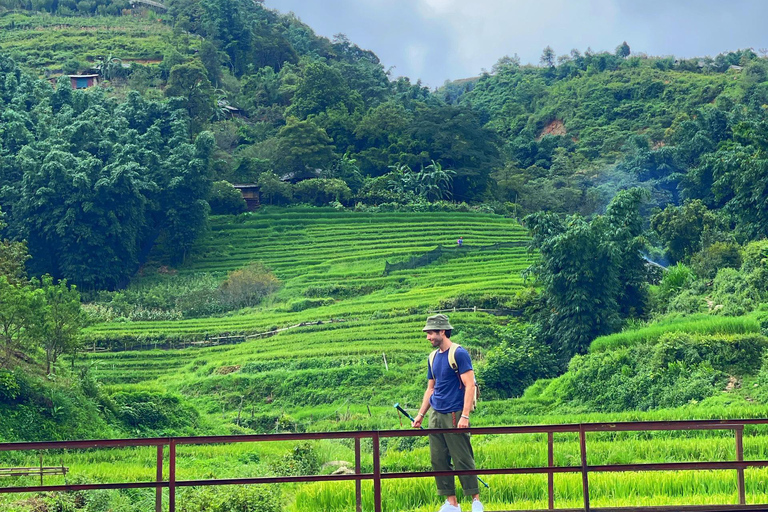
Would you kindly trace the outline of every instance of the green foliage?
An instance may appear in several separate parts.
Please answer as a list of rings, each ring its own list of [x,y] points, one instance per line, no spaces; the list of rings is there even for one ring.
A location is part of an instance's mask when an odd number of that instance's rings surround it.
[[[722,391],[729,375],[741,376],[757,374],[768,340],[760,335],[745,335],[729,337],[717,336],[697,336],[686,333],[669,333],[662,336],[654,344],[640,344],[627,348],[575,357],[570,363],[568,373],[562,378],[568,381],[565,398],[597,410],[607,411],[630,410],[643,410],[651,408],[680,406],[690,402],[695,403]]]
[[[697,276],[707,279],[713,279],[719,270],[727,268],[738,269],[742,266],[741,248],[738,244],[726,242],[716,242],[707,246],[692,256],[691,261],[691,266]]]
[[[169,393],[148,391],[118,391],[110,396],[115,405],[117,419],[124,425],[126,429],[140,435],[148,437],[167,435],[189,435],[195,432],[199,416],[197,411],[180,397]]]
[[[74,358],[82,344],[81,329],[86,325],[86,317],[81,308],[80,295],[77,291],[75,286],[68,286],[66,280],[61,281],[55,285],[51,276],[45,275],[36,285],[43,292],[39,295],[43,306],[35,313],[34,320],[27,327],[29,334],[40,342],[46,354],[46,373],[51,374],[60,355],[67,354]]]
[[[564,222],[555,215],[543,213],[527,217],[526,222],[533,236],[533,245],[540,251],[540,261],[533,268],[544,289],[544,314],[541,323],[545,335],[561,362],[565,362],[574,354],[583,353],[595,337],[607,334],[617,329],[622,317],[643,316],[647,294],[644,273],[644,263],[640,255],[642,226],[638,210],[645,194],[639,189],[621,192],[610,204],[605,216],[596,217],[591,223],[575,215]]]
[[[676,265],[669,267],[664,274],[659,286],[657,300],[659,304],[665,304],[695,281],[696,277],[692,269],[681,263],[677,263]]]
[[[715,228],[717,224],[716,216],[710,212],[701,200],[687,201],[683,206],[669,205],[662,211],[654,215],[651,219],[651,228],[657,233],[667,249],[669,255],[674,262],[682,261],[690,257],[700,249],[701,239],[706,232]]]
[[[280,512],[284,511],[282,503],[283,498],[278,486],[260,486],[250,485],[248,486],[227,486],[207,488],[197,488],[184,493],[180,511],[185,512]]]
[[[261,263],[255,262],[235,271],[231,271],[219,287],[222,304],[228,309],[235,309],[257,305],[262,299],[278,290],[281,284],[278,278]]]
[[[496,334],[501,340],[500,345],[488,351],[485,358],[485,363],[477,370],[484,395],[492,399],[499,399],[512,398],[522,395],[523,391],[537,380],[547,378],[554,375],[557,371],[556,361],[548,347],[536,339],[533,332],[517,329],[507,328],[498,330]]]
[[[326,205],[332,201],[343,202],[347,202],[352,195],[351,191],[344,181],[339,179],[314,178],[301,181],[294,186],[294,193],[297,200],[303,202],[317,206],[322,206]]]
[[[210,194],[208,198],[208,203],[211,208],[211,213],[219,215],[224,214],[238,214],[246,211],[246,203],[240,191],[235,188],[232,184],[226,181],[218,181],[213,183]]]

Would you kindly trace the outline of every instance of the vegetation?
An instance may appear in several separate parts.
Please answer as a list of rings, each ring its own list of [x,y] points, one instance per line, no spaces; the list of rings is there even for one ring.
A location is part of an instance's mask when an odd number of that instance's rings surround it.
[[[382,428],[399,427],[392,402],[412,409],[421,399],[427,343],[418,341],[425,316],[434,309],[471,309],[450,313],[456,340],[471,351],[484,394],[472,425],[709,418],[765,417],[768,392],[765,183],[768,91],[768,61],[747,49],[694,60],[636,56],[625,41],[612,53],[544,51],[538,68],[506,56],[488,73],[431,91],[406,78],[392,79],[375,55],[339,35],[328,41],[296,18],[244,0],[170,0],[161,14],[117,0],[48,3],[0,0],[0,205],[6,213],[0,263],[0,441]],[[178,458],[180,478],[330,472],[324,462],[355,457],[349,442],[185,447]],[[694,496],[702,503],[734,502],[733,475],[703,473],[601,474],[590,481],[594,506],[674,503]],[[730,433],[590,434],[589,463],[733,460]],[[228,510],[346,510],[352,506],[352,485],[317,484],[186,490],[181,501],[189,512]],[[154,452],[138,448],[61,454],[73,470],[68,481],[151,480]],[[8,510],[147,510],[153,498],[150,490],[2,499]],[[546,463],[543,436],[525,435],[517,442],[486,435],[475,441],[480,466],[523,467]],[[488,501],[499,508],[544,506],[543,479],[493,476]],[[381,463],[387,472],[427,469],[426,439],[411,438],[384,442]],[[430,510],[436,504],[430,481],[386,482],[387,510]],[[578,506],[582,498],[578,476],[560,475],[555,483],[557,506]],[[752,426],[745,430],[747,458],[766,458],[766,430]],[[250,214],[232,183],[258,183],[264,209]],[[577,438],[557,435],[556,465],[578,464]],[[454,244],[461,235],[466,244],[416,268],[384,269]],[[761,501],[766,492],[764,470],[748,470],[747,500]],[[100,74],[101,87],[73,92],[66,74]],[[2,453],[0,464],[33,466],[32,454]],[[642,254],[676,265],[657,276]],[[500,318],[474,309],[495,309]]]

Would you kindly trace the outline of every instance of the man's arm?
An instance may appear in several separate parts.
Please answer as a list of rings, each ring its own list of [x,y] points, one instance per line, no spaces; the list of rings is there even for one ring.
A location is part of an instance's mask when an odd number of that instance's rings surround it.
[[[475,388],[474,370],[470,370],[460,375],[464,388],[465,388],[463,409],[461,417],[457,424],[457,428],[469,428],[469,415],[472,409],[472,405],[474,400]]]
[[[423,400],[418,412],[412,425],[413,428],[419,428],[421,427],[424,416],[430,407],[430,398],[434,392],[435,380],[429,378],[427,388],[424,394]]]

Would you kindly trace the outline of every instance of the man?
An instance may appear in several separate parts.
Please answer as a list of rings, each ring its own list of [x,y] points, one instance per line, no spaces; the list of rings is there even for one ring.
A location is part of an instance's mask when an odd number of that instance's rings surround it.
[[[421,427],[424,416],[431,407],[434,411],[430,414],[429,428],[434,429],[456,428],[463,429],[470,427],[469,416],[474,404],[475,392],[475,382],[473,368],[469,354],[465,349],[457,345],[453,351],[456,369],[451,367],[449,356],[453,344],[450,339],[453,329],[446,315],[440,314],[428,317],[424,330],[427,339],[436,350],[429,360],[427,377],[428,382],[421,406],[412,425],[415,429]],[[474,456],[470,441],[469,432],[453,434],[429,434],[432,467],[434,471],[459,470],[475,469]],[[435,477],[439,496],[446,496],[446,501],[438,512],[462,512],[455,494],[455,480],[453,476]],[[483,507],[479,499],[478,479],[475,475],[459,476],[464,494],[472,496],[472,512],[483,512]]]

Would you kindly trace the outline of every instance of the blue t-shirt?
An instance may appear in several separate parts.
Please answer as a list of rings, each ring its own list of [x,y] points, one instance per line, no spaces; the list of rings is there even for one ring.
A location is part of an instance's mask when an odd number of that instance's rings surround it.
[[[435,388],[430,400],[431,408],[440,413],[449,413],[463,410],[464,404],[464,388],[455,372],[450,366],[448,359],[448,350],[442,353],[438,351],[433,362],[433,368],[428,368],[428,379],[435,379]],[[455,353],[455,358],[459,370],[459,374],[463,374],[473,369],[469,353],[462,347],[458,347]]]

